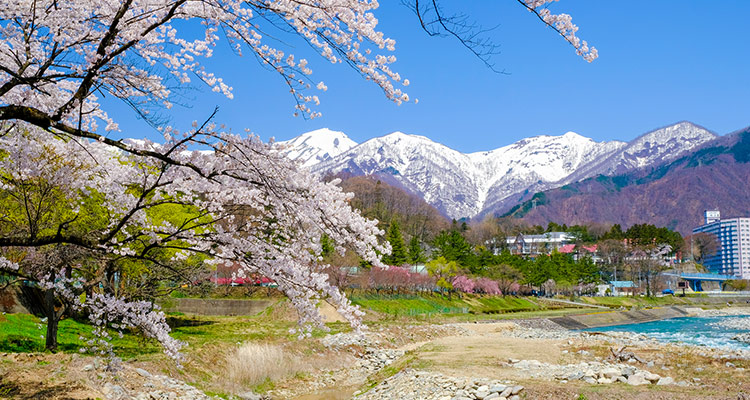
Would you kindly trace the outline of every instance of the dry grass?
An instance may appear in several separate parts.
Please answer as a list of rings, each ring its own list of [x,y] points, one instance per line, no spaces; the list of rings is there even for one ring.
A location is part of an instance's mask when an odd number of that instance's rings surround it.
[[[325,369],[337,369],[346,364],[343,359],[351,356],[333,352],[321,351],[306,355],[281,345],[256,343],[244,343],[226,358],[227,375],[228,381],[232,384],[253,387],[270,381],[274,382],[281,381],[286,378],[303,376],[307,373]]]
[[[296,358],[284,352],[281,346],[267,344],[245,343],[234,352],[228,356],[227,361],[228,376],[231,382],[251,386],[260,384],[269,379],[273,381],[281,378],[289,374],[293,374],[297,372],[298,367],[302,367]]]

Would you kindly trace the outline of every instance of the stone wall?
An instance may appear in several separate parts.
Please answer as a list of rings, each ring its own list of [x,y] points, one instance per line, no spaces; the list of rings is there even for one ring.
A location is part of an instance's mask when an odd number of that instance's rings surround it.
[[[204,299],[180,298],[178,299],[170,299],[161,304],[164,310],[170,312],[180,312],[188,314],[211,315],[255,315],[275,303],[271,300],[248,300],[226,299]]]
[[[21,303],[19,299],[18,292],[18,288],[10,286],[4,290],[0,290],[0,311],[4,313],[28,313],[28,311]]]

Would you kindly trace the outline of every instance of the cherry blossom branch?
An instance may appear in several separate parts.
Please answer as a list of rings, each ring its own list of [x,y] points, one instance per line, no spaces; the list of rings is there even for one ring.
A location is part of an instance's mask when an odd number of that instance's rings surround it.
[[[576,49],[576,54],[583,57],[588,62],[593,62],[598,56],[598,50],[593,47],[589,47],[587,42],[578,38],[576,34],[579,28],[573,24],[571,16],[567,14],[553,14],[544,6],[550,3],[555,2],[559,0],[516,0],[529,11],[535,15],[543,22],[558,33]]]

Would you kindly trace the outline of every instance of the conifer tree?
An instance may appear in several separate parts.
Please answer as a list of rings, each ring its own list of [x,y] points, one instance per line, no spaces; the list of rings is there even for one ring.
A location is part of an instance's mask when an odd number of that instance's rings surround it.
[[[408,262],[408,257],[407,250],[398,223],[395,219],[391,223],[387,235],[387,239],[391,246],[392,251],[390,255],[385,255],[383,258],[383,262],[390,265],[402,265]]]
[[[420,243],[418,236],[413,236],[410,241],[409,246],[409,253],[408,255],[410,263],[415,265],[427,261]]]

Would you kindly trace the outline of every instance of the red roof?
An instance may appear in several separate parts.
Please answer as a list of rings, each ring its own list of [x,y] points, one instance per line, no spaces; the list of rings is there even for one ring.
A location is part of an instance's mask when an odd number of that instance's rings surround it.
[[[576,245],[574,244],[568,244],[562,246],[558,248],[558,252],[567,254],[572,253],[575,249]],[[597,249],[597,245],[595,243],[594,245],[588,246],[582,245],[584,246],[579,246],[579,249],[582,249],[590,253],[594,253]]]

